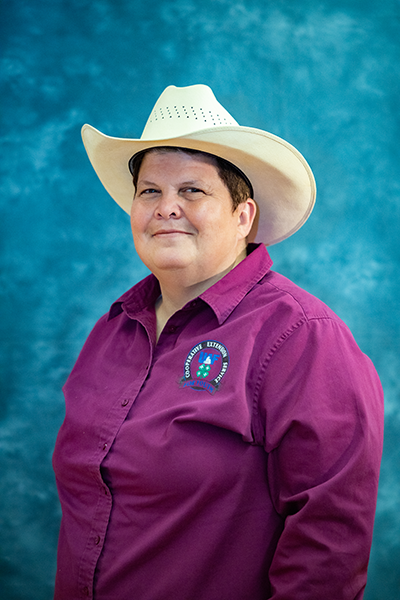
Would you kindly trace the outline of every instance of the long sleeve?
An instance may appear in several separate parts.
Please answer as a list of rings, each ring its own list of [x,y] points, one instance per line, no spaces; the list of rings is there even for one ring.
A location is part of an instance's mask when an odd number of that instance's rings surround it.
[[[372,537],[383,436],[383,397],[379,380],[370,360],[360,351],[347,327],[343,323],[327,318],[307,320],[287,333],[276,345],[276,350],[265,363],[258,402],[260,422],[265,432],[265,448],[268,453],[268,477],[274,506],[285,522],[269,573],[273,600],[359,600],[363,596]]]

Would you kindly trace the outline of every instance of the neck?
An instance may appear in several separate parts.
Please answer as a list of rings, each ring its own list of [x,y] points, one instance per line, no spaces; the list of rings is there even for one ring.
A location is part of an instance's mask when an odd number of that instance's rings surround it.
[[[160,283],[161,295],[156,304],[157,330],[157,341],[168,319],[189,302],[205,291],[221,279],[246,257],[246,247],[228,268],[208,279],[192,284],[183,281],[180,272],[169,273],[167,277],[158,278]]]

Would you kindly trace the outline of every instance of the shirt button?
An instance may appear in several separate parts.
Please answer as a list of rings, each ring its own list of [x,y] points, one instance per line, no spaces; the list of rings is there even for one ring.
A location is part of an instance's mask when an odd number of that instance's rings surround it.
[[[105,442],[103,445],[103,451],[106,450],[106,449],[108,446],[107,442],[106,444]]]
[[[169,333],[173,333],[177,330],[177,326],[173,325],[171,325],[170,327],[169,325],[168,331]]]
[[[94,540],[96,546],[97,545],[99,544],[101,539],[100,536],[97,535]]]
[[[122,400],[121,404],[124,408],[129,402],[129,399],[126,398]]]
[[[83,589],[83,592],[85,596],[89,596],[89,589],[86,585]]]

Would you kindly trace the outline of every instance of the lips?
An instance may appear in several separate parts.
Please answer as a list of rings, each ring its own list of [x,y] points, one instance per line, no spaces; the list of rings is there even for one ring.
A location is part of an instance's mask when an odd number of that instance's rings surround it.
[[[184,235],[192,235],[191,233],[186,231],[180,230],[160,230],[153,233],[153,237],[156,236],[164,236],[181,234]]]

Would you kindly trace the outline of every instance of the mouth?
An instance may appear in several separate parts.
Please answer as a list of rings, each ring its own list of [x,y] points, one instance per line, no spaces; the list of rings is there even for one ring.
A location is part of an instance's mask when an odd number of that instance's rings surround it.
[[[155,232],[152,237],[165,236],[184,235],[191,235],[189,232],[181,230],[162,230]]]

